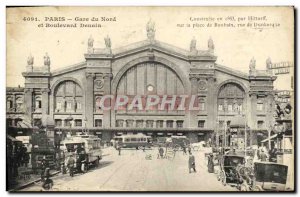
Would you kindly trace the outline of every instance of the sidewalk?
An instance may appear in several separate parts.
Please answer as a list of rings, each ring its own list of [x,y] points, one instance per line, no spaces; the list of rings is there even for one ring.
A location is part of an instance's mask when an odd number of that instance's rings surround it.
[[[16,178],[16,184],[12,186],[9,188],[9,192],[17,192],[19,190],[24,188],[37,182],[41,181],[41,175],[39,174],[30,174],[30,177],[20,177],[20,176]],[[50,176],[53,176],[59,173],[61,171],[51,170],[50,172]],[[18,173],[21,174],[21,172]]]

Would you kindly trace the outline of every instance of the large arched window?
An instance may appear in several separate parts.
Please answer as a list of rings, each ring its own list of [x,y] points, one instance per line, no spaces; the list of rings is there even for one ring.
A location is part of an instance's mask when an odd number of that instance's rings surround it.
[[[218,94],[218,111],[220,112],[224,112],[233,113],[242,114],[244,107],[245,92],[241,86],[237,84],[233,83],[228,83],[221,86],[221,87]]]
[[[82,112],[83,108],[83,95],[82,88],[76,82],[69,80],[67,80],[62,82],[57,86],[56,87],[54,92],[55,112]]]

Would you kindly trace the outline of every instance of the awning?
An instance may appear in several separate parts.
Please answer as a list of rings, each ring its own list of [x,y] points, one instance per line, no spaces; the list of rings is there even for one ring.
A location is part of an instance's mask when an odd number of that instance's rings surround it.
[[[172,135],[174,133],[167,133],[167,135]]]
[[[26,122],[22,121],[18,121],[20,122],[17,122],[17,127],[20,128],[31,128],[31,127],[30,123],[29,126]]]
[[[18,140],[15,138],[9,135],[7,135],[7,138],[13,142],[20,142],[22,141]]]
[[[180,136],[184,134],[182,133],[177,133],[177,135],[181,135]]]
[[[157,135],[163,135],[163,133],[157,133]]]
[[[271,137],[261,141],[262,143],[266,142],[270,140],[272,140],[277,137],[278,134],[275,134],[271,136]]]
[[[122,132],[117,132],[118,135],[122,135],[124,133]]]
[[[199,133],[196,135],[204,135],[204,133]]]
[[[102,134],[102,132],[97,131],[96,134],[98,135]]]
[[[147,135],[152,135],[154,133],[147,133]]]

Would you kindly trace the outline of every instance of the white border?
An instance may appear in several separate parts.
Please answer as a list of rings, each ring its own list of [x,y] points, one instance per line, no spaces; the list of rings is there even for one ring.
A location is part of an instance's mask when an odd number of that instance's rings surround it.
[[[3,158],[0,164],[0,173],[1,177],[0,182],[1,187],[0,192],[1,196],[7,196],[10,194],[5,191],[6,181],[6,173],[4,169],[6,168],[5,159],[5,145],[6,141],[5,135],[6,131],[5,126],[5,118],[6,114],[5,107],[6,83],[6,12],[6,6],[134,6],[202,6],[236,6],[240,5],[245,6],[265,6],[267,5],[272,6],[276,5],[279,6],[294,5],[298,10],[300,6],[299,1],[293,0],[276,0],[268,1],[254,0],[248,1],[228,0],[224,1],[212,0],[201,2],[198,0],[186,0],[182,1],[178,0],[165,1],[159,0],[131,0],[133,1],[125,0],[108,0],[104,1],[88,0],[74,0],[70,1],[54,0],[45,0],[41,1],[35,0],[16,0],[12,1],[8,0],[2,0],[0,3],[0,33],[1,31],[0,40],[1,45],[0,50],[0,84],[4,84],[0,86],[0,107],[1,117],[0,122],[2,134],[1,135],[1,158]],[[297,24],[295,25],[299,27],[299,19],[296,19]],[[53,194],[56,196],[62,196],[66,194]],[[257,196],[262,196],[267,194],[253,194]],[[297,82],[297,91],[299,91],[299,85]],[[107,196],[108,194],[96,194],[103,196],[103,195]],[[296,54],[299,58],[299,49]],[[299,68],[298,70],[297,75],[299,79]],[[157,195],[167,195],[165,194],[154,194]],[[299,132],[298,134],[297,142],[299,139]],[[87,194],[79,194],[80,196],[82,196]],[[299,156],[299,150],[298,152],[297,159]],[[297,109],[299,112],[299,104]],[[38,194],[39,197],[43,194]],[[299,42],[296,43],[296,47]],[[184,193],[179,195],[185,195]],[[205,195],[204,193],[199,195]],[[298,11],[299,16],[299,9]],[[298,184],[296,186],[297,188]]]

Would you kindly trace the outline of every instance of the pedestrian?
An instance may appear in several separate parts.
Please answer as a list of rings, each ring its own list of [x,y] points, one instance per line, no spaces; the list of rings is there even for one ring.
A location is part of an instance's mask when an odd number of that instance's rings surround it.
[[[164,152],[164,150],[160,145],[159,150],[158,158],[161,157],[159,158],[163,158]]]
[[[45,169],[44,180],[42,185],[43,189],[48,190],[52,188],[53,186],[53,181],[54,180],[50,179],[50,168],[46,167],[48,168]]]
[[[191,173],[191,169],[195,170],[193,171],[196,172],[195,163],[195,157],[194,156],[190,151],[189,156],[188,165],[189,169],[189,173]]]
[[[214,168],[213,155],[211,152],[208,156],[208,172],[210,173],[214,173]]]
[[[266,162],[267,160],[267,155],[264,151],[263,148],[261,151],[260,158],[262,162]]]
[[[27,169],[28,166],[28,162],[29,164],[30,157],[28,152],[25,152],[24,155],[24,160],[25,166]]]
[[[184,143],[183,148],[183,154],[186,155],[187,154],[186,149],[186,145]]]
[[[120,157],[121,153],[121,142],[118,142],[117,145],[118,154]]]
[[[41,162],[41,179],[44,180],[44,177],[45,171],[47,167],[46,159],[44,157]]]
[[[73,155],[71,155],[68,160],[67,165],[67,166],[69,170],[70,176],[73,177],[74,175],[74,169],[75,161],[73,157]]]
[[[188,146],[188,150],[189,154],[192,154],[191,150],[191,146],[189,144]]]

